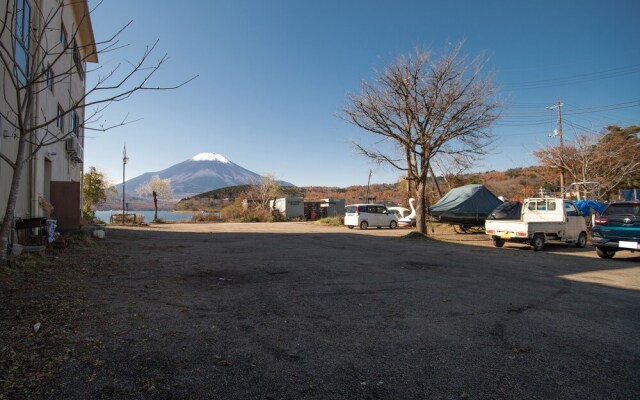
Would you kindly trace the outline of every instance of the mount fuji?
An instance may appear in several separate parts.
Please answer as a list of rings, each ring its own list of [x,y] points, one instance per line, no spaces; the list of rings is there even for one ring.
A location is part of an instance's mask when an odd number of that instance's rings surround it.
[[[221,188],[231,186],[260,183],[263,179],[261,175],[246,169],[230,161],[220,154],[207,152],[198,154],[189,159],[157,172],[148,172],[126,181],[126,191],[134,196],[138,187],[156,175],[163,179],[170,179],[174,198],[179,199]],[[284,186],[292,186],[287,182],[279,182]],[[122,184],[118,184],[117,188],[120,193]]]

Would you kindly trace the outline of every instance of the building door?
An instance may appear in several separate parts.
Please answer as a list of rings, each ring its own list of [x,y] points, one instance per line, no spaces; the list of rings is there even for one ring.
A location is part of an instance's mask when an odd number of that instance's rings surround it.
[[[50,181],[50,187],[51,197],[50,201],[54,207],[54,217],[57,221],[58,229],[62,231],[80,229],[81,208],[80,199],[80,182],[54,181]]]

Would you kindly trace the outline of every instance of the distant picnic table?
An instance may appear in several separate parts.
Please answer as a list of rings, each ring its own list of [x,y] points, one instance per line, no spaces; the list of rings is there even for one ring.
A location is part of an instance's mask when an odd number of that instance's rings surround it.
[[[124,215],[124,219],[125,223],[130,223],[135,224],[144,222],[144,215],[140,214],[130,213],[125,213]],[[121,213],[117,214],[112,214],[110,218],[110,223],[114,224],[121,223],[122,223],[123,219],[123,215],[124,214]]]

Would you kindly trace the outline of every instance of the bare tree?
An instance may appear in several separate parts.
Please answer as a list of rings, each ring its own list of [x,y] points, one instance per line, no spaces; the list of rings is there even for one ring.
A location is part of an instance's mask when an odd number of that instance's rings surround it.
[[[244,195],[249,202],[251,204],[256,208],[264,210],[270,210],[270,201],[275,199],[282,194],[281,186],[277,179],[271,174],[267,174],[261,178],[261,182],[256,182],[250,185],[248,189],[244,193]]]
[[[151,59],[158,42],[146,48],[137,60],[125,62],[105,71],[98,68],[87,73],[96,75],[95,83],[85,89],[70,88],[76,73],[86,80],[85,62],[97,62],[99,54],[116,52],[124,47],[119,38],[130,22],[105,41],[94,41],[91,30],[88,3],[83,0],[59,0],[43,2],[27,2],[23,0],[6,0],[1,2],[0,19],[0,73],[4,82],[1,91],[5,107],[1,107],[1,119],[17,142],[17,151],[13,154],[0,153],[1,160],[12,169],[12,179],[5,212],[0,229],[0,262],[6,262],[6,252],[9,232],[14,219],[16,203],[24,167],[35,157],[41,149],[72,137],[77,137],[86,129],[105,131],[131,122],[127,118],[108,126],[100,125],[101,114],[110,104],[128,99],[135,92],[151,90],[167,90],[179,88],[196,77],[168,86],[152,84],[152,78],[167,60],[166,54],[156,59]],[[66,108],[53,113],[37,101],[39,95],[48,89],[51,84],[68,91],[69,103]],[[69,7],[84,10],[83,15],[76,14],[76,22],[66,30],[61,24],[61,18]],[[63,118],[71,122],[64,127],[59,124]]]
[[[426,235],[426,187],[433,157],[446,154],[469,163],[485,154],[493,138],[488,129],[499,116],[500,105],[494,98],[496,91],[490,76],[480,75],[484,62],[483,56],[471,59],[461,55],[462,44],[458,44],[439,58],[434,58],[429,51],[417,49],[414,55],[400,57],[377,76],[374,82],[362,82],[361,94],[351,95],[349,103],[344,110],[344,119],[378,138],[373,146],[355,144],[358,151],[379,163],[386,163],[404,172],[407,180],[414,183],[417,200],[417,229]],[[394,148],[383,147],[390,143]]]
[[[543,166],[563,171],[575,182],[584,182],[588,181],[599,182],[602,196],[606,196],[626,182],[634,179],[640,174],[640,153],[638,149],[640,141],[636,135],[640,128],[634,126],[627,128],[631,133],[627,134],[615,126],[610,128],[608,133],[576,133],[574,139],[559,146],[549,146],[538,149],[534,153]]]
[[[163,199],[172,199],[171,179],[161,179],[158,175],[154,175],[150,180],[141,184],[136,190],[138,194],[143,197],[150,195],[153,197],[154,207],[154,217],[153,222],[158,222],[157,212],[158,210],[158,198]]]

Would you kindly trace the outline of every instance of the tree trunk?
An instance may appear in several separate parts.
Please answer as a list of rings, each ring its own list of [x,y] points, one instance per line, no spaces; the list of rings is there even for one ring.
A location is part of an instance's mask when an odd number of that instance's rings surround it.
[[[417,182],[417,195],[416,220],[416,227],[419,232],[427,235],[426,216],[427,212],[426,201],[426,176]]]
[[[158,221],[157,212],[158,207],[157,205],[158,201],[157,198],[157,194],[154,190],[153,192],[154,210],[154,217],[153,222],[157,222]]]
[[[406,178],[406,198],[404,203],[409,204],[410,199],[415,196],[414,195],[412,189],[411,173],[412,163],[411,153],[409,149],[406,149],[406,163],[407,167]]]
[[[433,180],[435,186],[437,191],[440,198],[443,197],[443,193],[442,192],[436,176],[433,171],[433,169],[431,165],[429,163],[429,171],[432,176]]]
[[[8,251],[9,237],[13,224],[18,193],[22,176],[23,167],[26,163],[22,161],[26,145],[26,140],[20,136],[17,157],[16,159],[18,160],[13,169],[12,183],[10,189],[5,213],[0,230],[0,265],[7,265],[8,261],[7,256]]]

